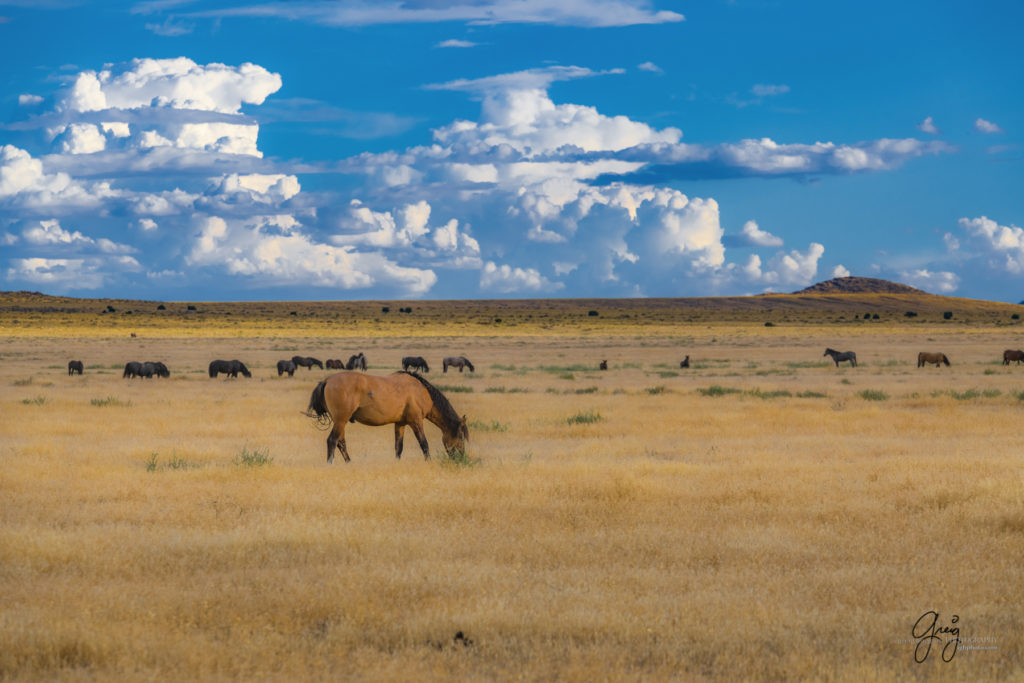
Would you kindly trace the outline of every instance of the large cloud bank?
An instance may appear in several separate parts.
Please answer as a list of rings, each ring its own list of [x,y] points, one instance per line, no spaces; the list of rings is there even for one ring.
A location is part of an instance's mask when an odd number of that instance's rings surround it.
[[[814,282],[826,247],[818,241],[793,246],[752,219],[727,236],[716,198],[696,196],[668,184],[692,176],[836,175],[885,171],[918,156],[945,151],[941,143],[885,139],[852,144],[780,143],[764,138],[714,146],[684,144],[681,131],[602,113],[590,105],[554,102],[548,91],[554,82],[582,78],[617,78],[618,70],[598,72],[578,67],[551,67],[427,86],[480,101],[479,118],[453,121],[434,130],[432,141],[421,146],[346,159],[328,169],[353,177],[355,190],[304,192],[300,173],[318,170],[262,158],[257,120],[250,114],[283,86],[281,76],[255,64],[202,64],[182,59],[142,59],[78,73],[55,98],[51,109],[32,120],[50,150],[38,156],[11,145],[0,147],[0,237],[20,252],[5,269],[8,282],[43,284],[70,290],[154,283],[165,289],[183,283],[230,292],[290,287],[316,297],[422,296],[683,295],[794,288]],[[1009,240],[984,225],[964,227],[980,243],[1004,244]],[[1004,250],[1013,264],[1022,262],[1020,253]]]

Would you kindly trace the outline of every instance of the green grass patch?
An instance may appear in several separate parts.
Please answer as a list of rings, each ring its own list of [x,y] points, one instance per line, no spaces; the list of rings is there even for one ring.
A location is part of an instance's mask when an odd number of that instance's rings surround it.
[[[645,390],[648,394],[655,395],[664,394],[669,390],[663,385],[659,385],[654,387],[650,387]]]
[[[718,385],[713,385],[706,388],[698,388],[697,392],[706,397],[717,397],[732,394],[738,394],[743,392],[740,389]]]
[[[560,366],[548,365],[542,365],[537,367],[538,370],[553,374],[570,374],[576,372],[580,372],[597,371],[597,362],[592,365],[576,364]]]
[[[787,390],[782,390],[762,391],[759,389],[756,389],[746,392],[753,396],[764,399],[768,399],[792,397],[792,393]]]
[[[806,391],[795,394],[799,398],[827,398],[827,394],[821,392],[811,391]]]
[[[866,389],[857,393],[858,396],[865,400],[876,401],[884,401],[890,398],[889,394],[880,390]]]
[[[163,470],[183,470],[198,469],[203,467],[202,463],[187,460],[178,456],[174,453],[166,460],[162,462],[159,459],[159,453],[153,452],[146,464],[146,471],[151,472],[155,472]]]
[[[248,447],[244,447],[232,461],[236,466],[255,467],[268,466],[273,463],[273,459],[269,454],[269,447],[256,447],[250,451]]]
[[[449,452],[447,450],[435,459],[443,467],[453,469],[462,469],[476,467],[482,465],[482,460],[479,458],[470,457],[465,450],[460,449],[456,449]]]
[[[97,407],[107,407],[111,406],[116,407],[126,407],[131,406],[131,400],[124,401],[112,396],[107,396],[109,397],[97,399],[98,398],[91,399],[90,404]]]
[[[23,398],[21,402],[26,405],[45,405],[48,401],[47,397],[39,396],[35,396],[37,397],[24,399]]]
[[[508,423],[502,423],[494,420],[487,422],[480,420],[475,420],[468,424],[469,428],[475,431],[490,432],[507,432],[509,428]]]
[[[473,393],[475,388],[461,385],[435,385],[438,390],[442,391],[442,393]]]
[[[975,399],[980,397],[989,398],[995,398],[1002,394],[1001,390],[995,389],[988,389],[980,391],[976,389],[970,389],[963,391],[949,390],[932,392],[931,397],[938,397],[947,395],[957,400],[965,401]]]
[[[593,424],[602,421],[604,418],[596,410],[590,410],[585,412],[581,411],[567,418],[566,422],[570,425],[583,424]]]
[[[27,379],[15,380],[11,385],[21,387],[24,386],[29,386],[33,384],[34,378],[29,376]]]
[[[516,387],[508,388],[502,386],[497,387],[488,387],[483,390],[484,393],[529,393],[530,389]]]

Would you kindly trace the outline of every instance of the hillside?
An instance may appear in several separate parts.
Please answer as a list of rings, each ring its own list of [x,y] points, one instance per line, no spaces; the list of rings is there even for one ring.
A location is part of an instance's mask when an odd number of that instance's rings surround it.
[[[594,332],[724,322],[761,325],[810,324],[952,324],[1021,325],[1024,305],[934,295],[893,283],[862,278],[840,278],[791,294],[765,294],[750,296],[673,298],[377,301],[168,302],[60,297],[34,292],[0,292],[0,334],[38,333],[39,328],[64,328],[66,333],[115,334],[161,329],[171,334],[202,335],[292,330],[340,335],[369,335],[381,331],[434,335],[476,335],[529,334],[551,330]],[[850,291],[858,287],[871,287],[871,292]]]
[[[902,284],[881,279],[850,276],[820,282],[794,293],[797,294],[927,294],[921,290]]]

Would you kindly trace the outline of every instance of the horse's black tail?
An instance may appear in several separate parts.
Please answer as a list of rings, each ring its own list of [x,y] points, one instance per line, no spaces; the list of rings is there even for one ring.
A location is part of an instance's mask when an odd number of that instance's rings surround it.
[[[307,414],[311,417],[315,417],[320,421],[326,420],[330,421],[331,417],[325,401],[325,388],[326,380],[322,380],[313,390],[307,410]]]

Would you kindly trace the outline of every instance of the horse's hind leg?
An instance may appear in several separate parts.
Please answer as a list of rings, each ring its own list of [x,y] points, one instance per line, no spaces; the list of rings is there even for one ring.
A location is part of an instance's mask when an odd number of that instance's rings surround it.
[[[328,464],[333,463],[335,447],[340,451],[345,462],[350,462],[350,458],[348,454],[344,436],[344,431],[345,421],[335,423],[327,439],[327,460]]]
[[[400,460],[403,449],[404,425],[396,424],[395,427],[395,446],[396,458]]]

